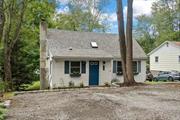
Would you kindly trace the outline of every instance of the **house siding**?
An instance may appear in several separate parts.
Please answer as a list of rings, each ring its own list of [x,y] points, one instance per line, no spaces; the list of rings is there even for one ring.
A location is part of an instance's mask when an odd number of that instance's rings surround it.
[[[171,71],[173,70],[180,71],[180,65],[179,58],[178,58],[180,55],[180,47],[177,46],[171,43],[168,44],[170,45],[165,44],[162,46],[160,48],[150,55],[150,70],[153,71]],[[159,61],[157,62],[155,62],[155,57],[157,56],[159,57]]]
[[[123,77],[121,76],[117,76],[115,73],[114,75],[112,71],[113,63],[112,65],[113,60],[96,60],[98,59],[93,60],[75,59],[68,59],[68,61],[86,61],[86,73],[81,75],[80,77],[72,77],[68,74],[65,74],[64,71],[64,61],[67,61],[64,59],[59,59],[57,60],[53,60],[52,63],[53,64],[52,69],[52,76],[49,82],[50,84],[50,88],[68,87],[69,87],[69,82],[72,81],[74,82],[75,86],[80,86],[80,83],[83,83],[85,87],[86,86],[89,86],[89,61],[99,61],[99,85],[101,86],[105,84],[107,81],[110,85],[112,79],[115,78],[119,79],[122,83],[123,81]],[[135,80],[138,82],[144,82],[145,80],[146,62],[144,59],[142,62],[141,60],[141,73],[140,73],[137,75],[135,75]],[[105,70],[103,70],[103,61],[105,61]]]

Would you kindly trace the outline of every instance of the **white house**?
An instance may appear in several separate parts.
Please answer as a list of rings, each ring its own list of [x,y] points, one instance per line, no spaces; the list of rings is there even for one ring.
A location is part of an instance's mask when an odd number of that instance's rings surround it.
[[[121,60],[119,44],[118,39],[118,35],[114,34],[97,33],[89,32],[83,32],[65,31],[54,29],[50,29],[46,30],[41,30],[41,35],[45,35],[45,39],[46,47],[46,64],[47,80],[42,82],[47,82],[48,87],[52,88],[65,87],[69,86],[70,82],[75,84],[75,86],[79,86],[81,83],[85,86],[94,86],[103,85],[106,83],[111,83],[111,80],[118,79],[122,82],[123,81]],[[134,39],[133,44],[133,58],[134,60],[133,65],[135,80],[138,82],[144,82],[145,80],[146,72],[145,74],[146,68],[146,56],[143,50],[138,43]]]
[[[165,71],[180,71],[180,42],[170,41],[166,41],[159,46],[153,50],[148,54],[150,59],[150,69],[152,72]]]

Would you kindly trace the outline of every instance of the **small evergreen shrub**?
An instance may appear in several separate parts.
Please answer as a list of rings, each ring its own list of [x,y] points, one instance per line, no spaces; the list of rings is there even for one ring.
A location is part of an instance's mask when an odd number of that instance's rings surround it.
[[[106,87],[110,87],[110,84],[107,82],[105,82],[104,85]]]
[[[75,86],[73,81],[70,81],[69,83],[69,87],[71,87],[71,88]]]
[[[83,82],[80,83],[80,88],[83,88],[84,86]]]

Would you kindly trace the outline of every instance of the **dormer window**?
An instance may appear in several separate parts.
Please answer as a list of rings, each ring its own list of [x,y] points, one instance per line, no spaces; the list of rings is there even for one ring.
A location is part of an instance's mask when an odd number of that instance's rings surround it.
[[[91,42],[91,47],[94,48],[98,48],[98,46],[96,42]]]

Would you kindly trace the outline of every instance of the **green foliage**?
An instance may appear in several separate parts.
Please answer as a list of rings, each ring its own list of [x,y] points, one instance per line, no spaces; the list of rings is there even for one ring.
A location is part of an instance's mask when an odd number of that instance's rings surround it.
[[[110,87],[110,83],[106,82],[104,84],[105,87]]]
[[[39,79],[39,24],[42,19],[47,21],[50,25],[51,27],[51,22],[52,16],[55,11],[55,7],[53,3],[49,3],[48,0],[38,0],[34,1],[30,1],[27,6],[24,17],[24,21],[23,21],[19,39],[18,40],[15,45],[13,49],[12,56],[12,62],[11,60],[12,68],[12,72],[13,86],[15,90],[20,90],[24,89],[24,84],[30,84],[34,81],[38,79]]]
[[[101,3],[97,4],[97,12],[92,12],[90,7],[93,5],[93,1],[89,0],[84,1],[82,2],[78,2],[75,0],[70,0],[70,3],[68,4],[69,10],[69,12],[67,13],[61,13],[56,15],[56,27],[59,29],[67,30],[80,31],[90,31],[88,32],[97,31],[104,32],[107,28],[107,24],[105,24],[101,18],[103,10],[102,9],[106,6],[99,5],[101,4],[105,5],[108,3]]]
[[[0,120],[5,120],[5,114],[7,110],[5,108],[1,108],[0,106]]]
[[[70,89],[72,86],[72,88],[76,86],[75,85],[73,81],[70,81],[69,84]]]
[[[178,1],[176,0],[158,0],[154,2],[152,8],[152,14],[151,16],[147,16],[143,15],[137,17],[138,23],[137,27],[136,28],[136,38],[141,45],[145,51],[147,53],[148,53],[153,49],[165,41],[180,41],[180,36],[179,38],[180,30],[178,26],[179,26],[179,12],[178,12],[180,9],[178,6]]]
[[[79,87],[82,88],[84,88],[84,84],[85,83],[81,82]]]
[[[31,84],[28,84],[26,89],[24,89],[30,91],[35,90],[39,90],[40,88],[40,81],[36,81]]]
[[[0,83],[0,93],[3,92],[4,92],[5,86],[5,84],[2,80]]]

